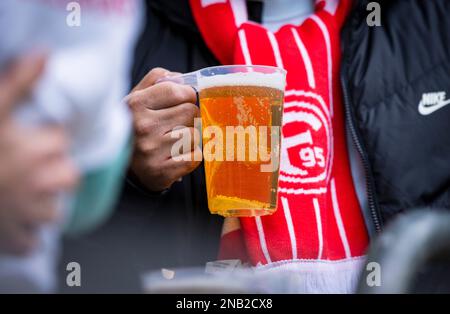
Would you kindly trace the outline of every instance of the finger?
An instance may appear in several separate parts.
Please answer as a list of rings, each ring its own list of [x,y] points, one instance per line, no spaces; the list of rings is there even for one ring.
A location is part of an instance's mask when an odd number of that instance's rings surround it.
[[[34,85],[42,73],[45,66],[46,59],[45,55],[39,54],[41,55],[31,55],[24,57],[13,63],[4,75],[0,79],[0,118],[8,116],[15,106],[28,96]]]
[[[201,125],[199,108],[195,105],[191,103],[185,103],[174,107],[158,110],[144,110],[140,112],[133,112],[133,128],[137,138],[144,137],[144,140],[148,140],[150,135],[153,139],[157,136],[165,135],[175,128],[196,126],[197,125]],[[200,119],[197,122],[196,119]]]
[[[197,97],[195,90],[190,86],[178,84],[171,82],[163,82],[145,89],[134,92],[128,97],[127,102],[132,110],[137,110],[145,108],[150,109],[157,110],[174,106],[184,103],[196,103]]]
[[[197,146],[194,151],[172,158],[168,159],[165,164],[171,171],[172,180],[175,181],[184,176],[190,173],[194,170],[201,164],[202,158],[202,150]]]
[[[147,136],[141,136],[136,138],[135,145],[135,154],[146,156],[152,156],[162,162],[174,156],[176,156],[193,151],[195,147],[200,145],[200,135],[197,129],[191,128],[184,128],[178,129],[164,135],[159,139],[151,138]]]
[[[199,109],[195,104],[191,103],[184,103],[177,106],[169,108],[159,110],[155,112],[157,118],[161,121],[160,126],[161,131],[165,133],[171,132],[174,128],[187,127],[191,127],[195,126],[195,119],[200,117],[200,113]]]
[[[198,129],[192,128],[183,128],[174,130],[171,132],[164,135],[164,140],[165,144],[169,149],[170,154],[167,158],[171,158],[183,155],[192,152],[196,147],[200,147],[200,135]]]
[[[149,160],[145,158],[132,159],[132,169],[141,169],[140,171],[141,175],[143,169],[147,175],[141,177],[139,173],[135,173],[146,187],[153,191],[160,191],[171,186],[173,183],[181,177],[188,174],[198,166],[201,162],[201,149],[197,148],[196,152],[186,154],[187,161],[181,161],[168,158],[164,160],[159,160],[156,164],[154,160]]]
[[[136,86],[132,91],[132,92],[144,89],[151,86],[155,84],[158,79],[171,75],[170,71],[166,69],[157,67],[151,70]]]

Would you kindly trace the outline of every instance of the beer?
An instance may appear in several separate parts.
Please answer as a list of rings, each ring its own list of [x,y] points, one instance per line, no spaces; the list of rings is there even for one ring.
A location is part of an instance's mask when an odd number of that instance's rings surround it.
[[[258,216],[270,214],[276,210],[277,202],[278,174],[280,133],[284,94],[284,73],[266,73],[248,72],[246,73],[233,73],[206,77],[202,77],[199,81],[199,92],[203,134],[203,151],[208,203],[211,213],[218,214],[226,217],[235,216]]]

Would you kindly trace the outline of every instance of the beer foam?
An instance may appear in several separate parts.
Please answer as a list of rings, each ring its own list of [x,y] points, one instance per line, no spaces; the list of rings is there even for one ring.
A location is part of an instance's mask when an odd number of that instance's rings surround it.
[[[272,73],[268,74],[256,72],[248,72],[244,73],[238,72],[240,73],[223,74],[198,78],[198,86],[200,91],[207,88],[225,86],[249,86],[268,87],[278,89],[284,92],[285,86],[285,81],[284,74],[280,73]]]

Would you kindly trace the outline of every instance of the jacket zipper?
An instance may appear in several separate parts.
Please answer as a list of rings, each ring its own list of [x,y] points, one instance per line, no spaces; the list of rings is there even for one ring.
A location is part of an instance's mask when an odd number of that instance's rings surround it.
[[[341,62],[340,78],[344,102],[346,124],[353,142],[360,156],[363,165],[365,178],[368,204],[370,213],[376,234],[382,232],[382,222],[377,202],[376,202],[374,190],[375,185],[369,164],[369,159],[363,147],[358,133],[355,126],[355,118],[351,106],[350,99],[346,82],[347,82],[344,70],[345,54],[345,44],[350,41],[351,35],[349,27],[353,27],[354,22],[361,18],[359,14],[361,11],[361,7],[357,7],[356,4],[351,14],[348,18],[347,24],[344,29],[343,35],[341,38],[341,49],[342,53]]]
[[[345,76],[342,69],[341,72],[341,82],[343,93],[344,100],[345,114],[347,125],[354,144],[361,158],[363,164],[365,177],[366,177],[366,188],[369,208],[376,233],[380,233],[382,229],[382,224],[377,204],[375,200],[374,189],[374,181],[370,170],[368,158],[364,150],[355,127],[354,117],[352,114],[348,93],[347,86],[345,82]]]

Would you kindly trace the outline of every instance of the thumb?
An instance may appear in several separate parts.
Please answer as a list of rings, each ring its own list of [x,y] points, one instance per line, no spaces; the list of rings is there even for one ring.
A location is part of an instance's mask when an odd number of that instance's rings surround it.
[[[32,54],[15,60],[7,69],[5,72],[0,75],[0,120],[9,116],[17,104],[27,97],[32,90],[36,82],[42,73],[45,66],[46,56],[42,54]]]
[[[169,70],[162,68],[155,68],[148,72],[147,74],[137,85],[132,91],[132,92],[144,89],[149,87],[153,85],[160,79],[171,75],[171,73]]]

